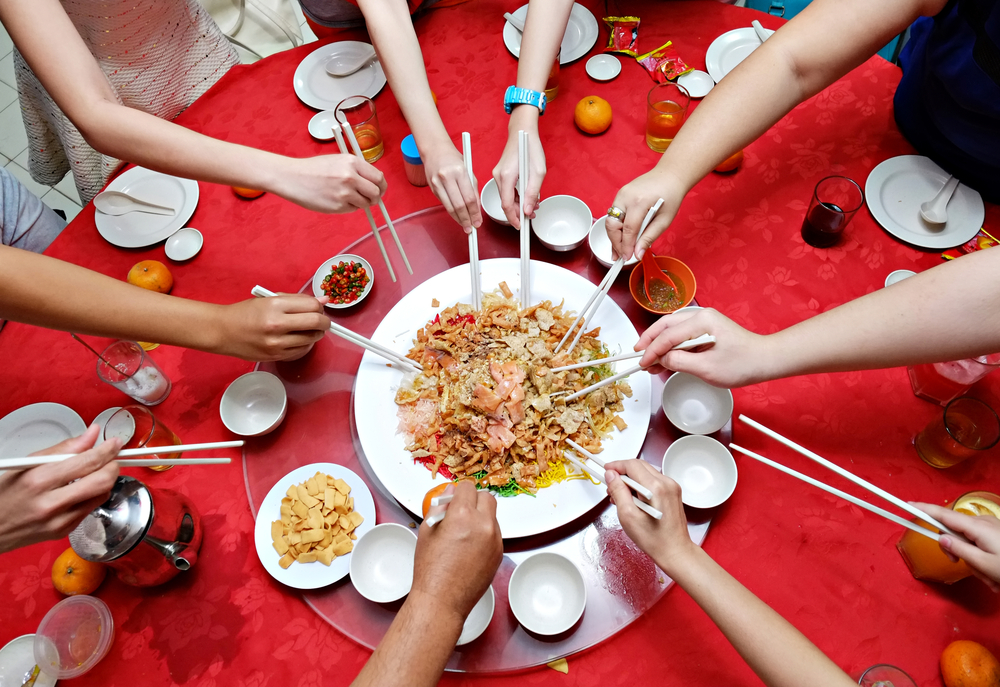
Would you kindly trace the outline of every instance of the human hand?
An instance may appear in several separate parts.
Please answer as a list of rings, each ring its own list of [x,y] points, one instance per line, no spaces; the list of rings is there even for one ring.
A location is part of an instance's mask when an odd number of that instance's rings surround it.
[[[222,315],[218,318],[219,328],[212,351],[252,361],[289,360],[300,358],[310,351],[312,346],[323,337],[331,324],[324,312],[325,297],[320,299],[304,294],[281,294],[270,298],[256,298],[221,307]]]
[[[636,258],[640,258],[658,236],[667,229],[675,217],[685,194],[676,178],[671,173],[656,168],[638,177],[621,188],[615,197],[612,206],[625,212],[623,221],[609,216],[606,221],[606,229],[612,244],[613,253],[616,258],[622,256],[628,261],[634,253]],[[637,242],[641,226],[646,214],[661,197],[665,201]]]
[[[916,502],[911,504],[935,518],[948,527],[968,539],[970,543],[963,542],[950,535],[942,534],[938,543],[944,552],[953,558],[959,558],[965,561],[975,576],[981,580],[995,593],[1000,592],[1000,519],[989,515],[973,516],[963,514],[937,505]]]
[[[345,213],[368,207],[378,202],[387,187],[383,174],[371,164],[353,155],[335,154],[303,158],[280,158],[279,169],[275,173],[276,179],[273,192],[305,208],[326,213]]]
[[[493,171],[493,177],[496,181],[504,214],[514,228],[520,229],[520,208],[517,190],[519,174],[519,157],[518,128],[512,126],[509,132],[507,143],[499,161]],[[528,132],[529,147],[529,172],[525,192],[525,217],[533,220],[540,200],[540,190],[547,171],[545,157],[538,133],[536,121],[534,126],[528,125],[521,128]],[[517,108],[515,114],[523,108]]]
[[[639,364],[650,372],[657,373],[665,369],[690,373],[715,386],[725,388],[739,387],[774,378],[769,362],[774,356],[773,346],[769,346],[765,337],[748,331],[712,308],[664,315],[643,333],[633,350],[646,352]],[[715,336],[716,342],[689,351],[672,350],[675,345],[704,334]]]
[[[690,538],[687,528],[686,518],[681,498],[681,488],[674,480],[661,474],[648,463],[640,459],[632,459],[607,463],[605,476],[608,493],[617,509],[619,520],[625,533],[664,570],[667,574],[697,547]],[[638,508],[632,500],[633,494],[620,475],[627,475],[653,492],[653,499],[648,503],[663,513],[662,519],[657,520]]]
[[[447,517],[431,528],[425,522],[420,527],[415,557],[413,583],[409,597],[427,602],[440,612],[452,613],[463,622],[490,584],[502,558],[503,548],[499,525],[496,519],[496,499],[487,491],[477,491],[471,482],[463,481],[446,489],[444,493],[453,495],[452,501],[445,506],[430,509],[428,516],[447,510]]]
[[[24,470],[9,470],[0,472],[0,553],[46,540],[64,537],[75,528],[89,512],[106,501],[119,473],[118,465],[114,460],[122,445],[118,438],[109,439],[95,448],[100,428],[94,423],[82,435],[64,441],[50,448],[31,454],[38,455],[77,453],[73,458]]]
[[[482,216],[479,205],[477,186],[469,177],[462,154],[449,142],[424,154],[424,164],[430,188],[449,214],[467,233],[471,233],[472,227],[479,228],[482,224]]]

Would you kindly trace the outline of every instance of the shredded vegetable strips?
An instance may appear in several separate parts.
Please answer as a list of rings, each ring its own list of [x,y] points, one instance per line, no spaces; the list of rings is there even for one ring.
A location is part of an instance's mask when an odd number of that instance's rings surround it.
[[[573,323],[573,316],[547,300],[521,311],[504,283],[498,292],[483,295],[483,310],[475,311],[465,303],[446,308],[417,333],[408,357],[422,365],[423,372],[400,387],[395,396],[399,425],[413,460],[452,480],[474,480],[478,486],[504,496],[535,493],[538,489],[569,479],[583,479],[587,476],[568,471],[561,456],[569,437],[592,452],[600,453],[602,441],[615,429],[623,432],[627,426],[620,416],[625,398],[631,396],[631,389],[625,381],[599,389],[567,405],[563,397],[614,374],[610,364],[599,362],[610,354],[599,339],[600,329],[584,332],[574,349],[554,356],[552,350]],[[594,360],[594,366],[554,374],[550,368]]]

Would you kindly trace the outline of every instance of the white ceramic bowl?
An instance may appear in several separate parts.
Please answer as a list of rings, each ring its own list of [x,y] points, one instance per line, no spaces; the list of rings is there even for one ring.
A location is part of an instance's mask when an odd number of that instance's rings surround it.
[[[492,179],[482,188],[480,200],[483,211],[494,221],[504,226],[510,226],[510,222],[507,219],[503,211],[498,188],[495,179]]]
[[[615,56],[604,54],[600,54],[592,57],[586,62],[586,71],[589,76],[597,81],[609,81],[617,77],[621,71],[621,63]]]
[[[915,275],[915,271],[902,269],[900,270],[895,270],[888,275],[885,280],[885,288]]]
[[[188,260],[192,258],[199,253],[203,246],[204,242],[204,238],[200,231],[189,227],[180,229],[168,238],[165,243],[165,252],[168,258],[177,262]]]
[[[460,646],[467,644],[478,638],[489,626],[495,611],[495,594],[491,585],[471,611],[463,626],[462,632],[456,644]]]
[[[535,212],[535,218],[531,222],[532,231],[546,247],[552,250],[562,252],[573,250],[583,244],[587,237],[593,221],[589,208],[582,200],[569,195],[558,195],[547,198],[540,203]]]
[[[308,130],[310,135],[318,140],[326,141],[336,138],[332,128],[337,122],[334,111],[332,110],[324,110],[314,115],[310,120],[308,124]]]
[[[682,86],[688,91],[691,98],[696,99],[706,96],[715,86],[715,81],[708,73],[698,70],[693,70],[678,77],[677,83]]]
[[[412,585],[414,559],[416,544],[416,533],[408,527],[394,523],[378,524],[370,531],[358,539],[353,550],[350,565],[350,577],[355,588],[365,598],[378,603],[389,603],[399,600],[408,594]]]
[[[711,434],[723,428],[732,416],[734,405],[731,391],[713,386],[690,374],[682,372],[676,372],[667,379],[661,395],[661,404],[666,417],[679,429],[689,434]]]
[[[597,219],[590,230],[589,239],[590,248],[595,258],[603,265],[610,268],[613,264],[612,248],[610,239],[607,234],[605,223],[607,216],[604,216]],[[639,260],[633,256],[630,260],[626,261],[625,266],[637,264]]]
[[[344,309],[352,307],[358,304],[366,298],[370,292],[374,282],[374,274],[371,264],[362,257],[352,254],[341,254],[326,261],[315,271],[312,283],[312,290],[317,298],[325,296],[322,287],[323,282],[335,265],[341,262],[347,262],[360,263],[365,269],[369,279],[364,289],[357,299],[350,303],[339,304],[327,303],[326,307],[333,309]]]
[[[570,629],[582,616],[586,603],[586,588],[582,574],[575,564],[562,555],[550,552],[542,552],[527,558],[516,567],[509,580],[508,598],[511,609],[519,623],[528,630],[538,635],[557,635]]]
[[[230,431],[243,436],[259,436],[273,431],[284,419],[287,408],[287,396],[285,388],[279,378],[269,372],[257,371],[242,375],[229,385],[220,401],[220,415],[224,424]]]
[[[735,461],[727,448],[719,442],[709,437],[700,435],[693,435],[683,437],[673,442],[665,452],[661,469],[663,474],[673,479],[682,487],[682,502],[686,505],[698,508],[710,508],[723,504],[732,494],[737,484],[737,469]]]

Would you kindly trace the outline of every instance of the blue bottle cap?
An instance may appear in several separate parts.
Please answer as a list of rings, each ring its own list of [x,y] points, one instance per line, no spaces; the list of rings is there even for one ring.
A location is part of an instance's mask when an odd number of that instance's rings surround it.
[[[408,134],[403,140],[401,144],[401,151],[405,161],[411,164],[418,165],[423,165],[422,161],[413,136]]]

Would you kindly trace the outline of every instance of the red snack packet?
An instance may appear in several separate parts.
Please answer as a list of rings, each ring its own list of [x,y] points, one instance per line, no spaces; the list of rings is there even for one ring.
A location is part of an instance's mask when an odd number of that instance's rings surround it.
[[[974,237],[964,244],[956,248],[946,251],[942,253],[942,258],[948,260],[956,258],[962,255],[972,253],[983,249],[1000,245],[1000,241],[981,228],[978,233]]]
[[[640,18],[633,16],[624,17],[606,17],[602,20],[608,25],[610,33],[607,46],[603,52],[628,54],[634,58],[637,54],[637,41]]]
[[[692,70],[682,59],[669,40],[666,44],[648,53],[636,57],[637,62],[646,69],[657,83],[663,83],[668,80],[672,80]]]

